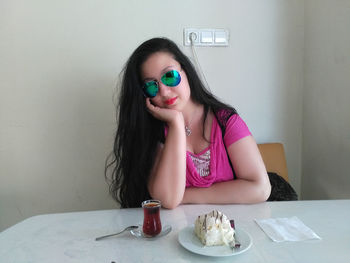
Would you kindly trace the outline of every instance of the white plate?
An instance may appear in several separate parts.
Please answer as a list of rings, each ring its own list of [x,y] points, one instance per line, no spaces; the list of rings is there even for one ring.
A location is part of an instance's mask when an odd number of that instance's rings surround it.
[[[249,234],[243,230],[239,228],[235,228],[235,238],[239,241],[241,245],[239,249],[233,249],[226,245],[220,246],[209,246],[207,247],[202,244],[194,232],[194,225],[186,227],[179,232],[178,240],[181,245],[188,250],[194,253],[206,256],[220,257],[237,255],[242,253],[246,251],[250,248],[252,244],[252,240]]]
[[[158,238],[167,235],[170,231],[171,233],[172,227],[169,225],[162,226],[162,231],[157,235],[153,237],[150,237],[144,234],[142,230],[142,226],[143,225],[139,224],[139,227],[135,229],[130,230],[130,233],[136,237],[141,238],[145,238],[149,240],[157,239]]]

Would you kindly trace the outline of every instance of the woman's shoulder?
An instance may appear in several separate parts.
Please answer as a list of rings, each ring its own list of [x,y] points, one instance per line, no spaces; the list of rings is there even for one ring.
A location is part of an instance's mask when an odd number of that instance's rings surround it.
[[[238,115],[237,114],[236,110],[228,108],[221,108],[215,111],[214,110],[214,114],[217,120],[219,125],[221,128],[225,128],[228,120],[234,115]]]

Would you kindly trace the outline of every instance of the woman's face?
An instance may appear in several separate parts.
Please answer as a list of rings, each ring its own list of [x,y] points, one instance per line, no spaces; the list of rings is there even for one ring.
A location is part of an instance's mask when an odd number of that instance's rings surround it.
[[[173,58],[171,54],[164,52],[156,52],[149,57],[141,66],[141,74],[143,83],[154,80],[158,81],[158,92],[155,97],[151,98],[151,102],[155,105],[162,108],[169,108],[178,110],[182,111],[190,98],[190,89],[187,77],[185,73],[182,69],[179,63]],[[162,83],[161,79],[164,74],[171,70],[176,70],[181,75],[181,80],[179,84],[173,87],[166,86]]]

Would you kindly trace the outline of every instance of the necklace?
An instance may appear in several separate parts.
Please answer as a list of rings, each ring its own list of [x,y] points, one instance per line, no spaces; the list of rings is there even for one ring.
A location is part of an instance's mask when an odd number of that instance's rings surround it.
[[[185,126],[185,130],[186,136],[190,136],[192,132],[190,128],[186,125]]]
[[[185,124],[185,132],[186,136],[190,136],[192,133],[192,131],[190,127],[192,121],[195,115],[196,114],[193,114],[191,119],[188,125]]]

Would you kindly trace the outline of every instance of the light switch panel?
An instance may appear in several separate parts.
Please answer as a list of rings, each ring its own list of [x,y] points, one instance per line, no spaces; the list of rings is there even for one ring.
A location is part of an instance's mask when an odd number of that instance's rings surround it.
[[[213,41],[213,32],[211,31],[202,31],[201,34],[201,41],[199,42],[204,43],[212,43]]]
[[[225,44],[227,43],[228,45],[228,39],[227,35],[225,31],[215,31],[215,40],[214,38],[215,43]]]
[[[228,46],[229,38],[229,31],[225,29],[214,29],[206,28],[202,29],[194,28],[185,28],[184,31],[184,45],[186,46],[190,46],[192,42],[194,46]]]

